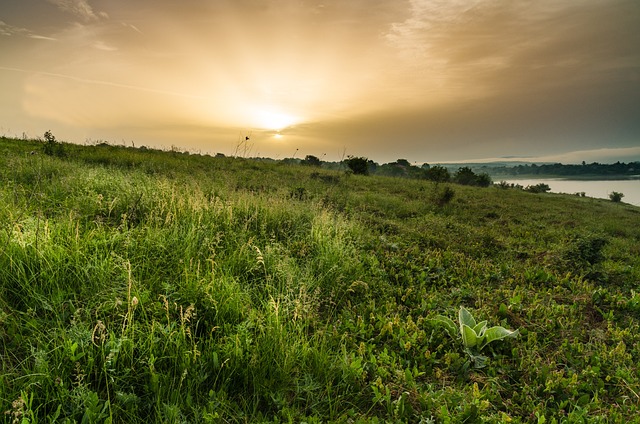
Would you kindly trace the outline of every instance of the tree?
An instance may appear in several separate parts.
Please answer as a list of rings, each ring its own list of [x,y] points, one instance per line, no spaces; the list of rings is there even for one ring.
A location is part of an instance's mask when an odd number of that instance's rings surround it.
[[[453,177],[453,181],[459,184],[466,185],[476,185],[477,176],[470,167],[460,167],[456,172]]]
[[[488,173],[482,173],[477,176],[476,181],[476,185],[480,186],[481,187],[488,187],[492,184],[492,180]]]
[[[466,185],[485,187],[490,186],[492,182],[491,178],[487,173],[477,174],[469,167],[461,167],[456,172],[453,177],[453,181],[459,184]]]
[[[408,176],[408,172],[411,167],[407,160],[401,159],[397,160],[399,161],[384,164],[379,167],[376,171],[377,176],[378,175],[390,176],[395,177],[403,177]]]
[[[548,184],[544,183],[539,183],[539,184],[527,186],[524,190],[528,192],[535,193],[545,193],[551,190],[550,186]]]
[[[615,191],[611,193],[610,193],[609,197],[611,201],[616,202],[621,202],[621,200],[624,196],[624,194],[619,192],[615,192]]]
[[[53,134],[52,134],[50,130],[44,133],[44,146],[43,150],[46,155],[62,157],[66,155],[62,143],[58,142]]]
[[[311,155],[307,155],[303,161],[301,163],[302,165],[319,167],[321,166],[321,162],[319,158],[315,156]]]
[[[448,169],[440,165],[436,165],[425,170],[425,174],[426,178],[432,181],[437,182],[446,182],[450,181],[451,177]]]
[[[344,162],[348,167],[354,174],[365,175],[369,175],[368,163],[368,159],[365,157],[359,157],[349,156]]]

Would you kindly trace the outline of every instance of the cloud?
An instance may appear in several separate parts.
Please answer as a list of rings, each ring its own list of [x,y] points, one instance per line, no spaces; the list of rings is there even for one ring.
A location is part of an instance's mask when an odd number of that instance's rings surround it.
[[[30,34],[30,31],[24,28],[21,28],[15,27],[5,23],[4,21],[0,21],[0,35],[7,36],[12,36],[16,35],[27,36]]]
[[[64,11],[72,14],[86,21],[92,21],[97,20],[100,18],[106,18],[109,16],[104,12],[100,12],[96,13],[87,0],[46,0],[50,3],[54,4]]]
[[[438,43],[439,33],[443,30],[443,26],[454,24],[463,20],[465,13],[483,0],[410,0],[410,16],[403,21],[391,23],[389,31],[385,35],[386,40],[400,51],[401,56],[409,59],[424,58],[433,48]]]
[[[96,49],[104,51],[116,51],[119,49],[116,47],[108,44],[103,41],[96,41],[92,46]]]
[[[121,26],[132,30],[138,33],[139,34],[143,34],[141,30],[139,28],[132,24],[124,22],[121,22]]]
[[[0,35],[5,36],[17,36],[26,37],[34,39],[39,39],[46,40],[55,41],[58,39],[54,38],[36,34],[29,30],[25,28],[21,28],[13,26],[7,24],[3,21],[0,21]]]
[[[617,161],[624,162],[629,162],[640,161],[640,147],[630,147],[628,148],[606,148],[568,152],[562,154],[554,155],[542,156],[534,158],[528,158],[527,161],[548,162],[577,163],[584,161],[588,163],[593,162],[613,163]]]

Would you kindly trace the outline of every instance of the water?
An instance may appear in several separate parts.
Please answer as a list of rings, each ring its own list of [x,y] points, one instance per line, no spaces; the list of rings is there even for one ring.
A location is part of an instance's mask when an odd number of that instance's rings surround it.
[[[609,194],[615,191],[624,194],[622,202],[638,206],[640,206],[640,179],[618,180],[580,180],[558,179],[550,178],[548,179],[513,179],[503,180],[510,184],[518,184],[524,187],[542,183],[546,184],[551,188],[551,192],[572,194],[584,192],[586,196],[596,198],[609,199]],[[495,182],[500,182],[500,179],[496,179]]]

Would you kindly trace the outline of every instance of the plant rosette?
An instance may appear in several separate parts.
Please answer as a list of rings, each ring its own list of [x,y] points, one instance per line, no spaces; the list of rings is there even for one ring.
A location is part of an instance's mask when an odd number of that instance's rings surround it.
[[[436,316],[432,321],[443,326],[449,335],[455,339],[461,337],[465,352],[469,357],[475,368],[483,368],[489,359],[485,356],[480,354],[481,350],[490,343],[510,337],[516,337],[518,334],[518,330],[509,330],[501,326],[495,326],[488,328],[487,324],[487,320],[477,322],[471,313],[461,305],[458,315],[458,325],[448,317],[440,315]]]

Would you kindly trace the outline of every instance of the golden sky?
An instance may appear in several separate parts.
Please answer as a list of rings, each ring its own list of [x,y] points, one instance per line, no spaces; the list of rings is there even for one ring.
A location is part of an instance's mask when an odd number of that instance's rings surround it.
[[[247,155],[280,158],[312,154],[333,161],[345,155],[366,156],[381,163],[403,158],[420,163],[502,157],[562,157],[569,161],[611,156],[617,160],[640,160],[640,1],[636,0],[354,0],[181,0],[2,0],[0,7],[0,131],[7,135],[41,136],[48,129],[59,139],[82,143],[95,140],[233,155],[240,138],[250,135]]]

